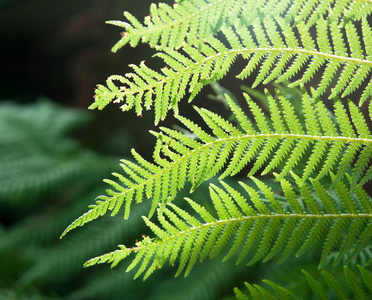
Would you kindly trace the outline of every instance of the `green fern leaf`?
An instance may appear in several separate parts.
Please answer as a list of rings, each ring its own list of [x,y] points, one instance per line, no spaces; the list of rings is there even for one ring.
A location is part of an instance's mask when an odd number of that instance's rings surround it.
[[[99,85],[96,91],[95,102],[89,107],[101,109],[111,102],[125,102],[120,108],[124,111],[135,109],[138,115],[142,115],[142,109],[154,106],[155,112],[155,124],[165,118],[169,109],[173,109],[177,114],[179,101],[189,92],[191,101],[204,85],[221,79],[229,70],[236,57],[240,55],[248,59],[248,63],[237,78],[244,79],[259,67],[253,87],[262,82],[267,83],[275,78],[279,82],[289,79],[300,72],[300,79],[291,84],[294,86],[306,83],[316,76],[321,76],[320,83],[314,91],[314,95],[319,96],[323,95],[329,87],[334,86],[330,97],[333,98],[340,94],[345,97],[351,94],[365,82],[371,71],[372,63],[369,59],[370,55],[365,56],[363,51],[371,51],[363,48],[360,39],[367,40],[369,32],[364,18],[361,36],[357,33],[356,26],[350,22],[345,25],[345,33],[350,49],[350,53],[345,52],[347,47],[340,28],[321,19],[316,22],[317,35],[315,39],[309,35],[310,26],[299,22],[295,28],[279,17],[273,18],[268,17],[262,20],[256,19],[252,24],[229,27],[225,26],[222,31],[228,43],[224,43],[212,36],[207,36],[203,39],[198,39],[196,35],[191,37],[179,51],[169,48],[164,48],[163,52],[156,54],[165,61],[166,67],[162,69],[162,73],[150,70],[143,62],[138,66],[132,66],[134,73],[128,73],[125,77],[113,76],[107,80],[107,87]],[[360,102],[360,106],[372,93],[372,82],[364,89]],[[303,64],[310,61],[305,71]],[[282,31],[284,39],[276,33]],[[297,29],[299,33],[298,39],[295,34]],[[325,66],[324,71],[320,70],[321,66]],[[119,82],[118,87],[113,81]],[[144,108],[143,98],[146,99]]]
[[[128,252],[135,252],[135,258],[129,266],[128,271],[138,266],[136,277],[145,272],[145,279],[154,269],[161,268],[168,259],[172,265],[179,258],[179,264],[176,276],[185,270],[187,276],[198,260],[202,261],[207,257],[212,258],[227,248],[230,249],[225,258],[226,259],[239,254],[238,263],[249,257],[250,265],[263,259],[268,260],[282,252],[279,262],[285,261],[294,250],[299,249],[298,254],[304,252],[303,248],[322,240],[324,249],[320,266],[336,246],[341,249],[339,257],[343,257],[343,253],[345,249],[357,252],[371,240],[371,225],[362,231],[361,228],[372,219],[370,214],[355,212],[353,207],[357,206],[359,201],[355,195],[346,191],[342,196],[343,207],[330,207],[330,211],[323,207],[321,213],[317,214],[312,213],[307,206],[307,202],[322,201],[325,188],[318,183],[317,188],[308,186],[303,190],[306,194],[296,193],[295,189],[291,189],[288,181],[282,179],[281,186],[290,200],[286,203],[279,202],[276,197],[264,183],[254,178],[259,191],[265,196],[264,201],[256,190],[242,183],[250,197],[250,201],[241,196],[237,191],[225,184],[226,191],[211,184],[210,191],[211,199],[216,210],[214,217],[189,198],[188,202],[200,213],[201,221],[173,204],[158,210],[158,218],[163,226],[159,227],[145,218],[145,222],[155,235],[155,239],[145,237],[132,248],[124,248],[89,261],[87,265],[105,262],[117,263],[120,256],[118,251],[124,251],[122,255],[126,257]],[[323,294],[315,281],[309,277],[309,282],[319,295]],[[315,224],[321,224],[313,227],[318,227],[305,238],[310,227]],[[349,231],[345,240],[341,240],[345,230]],[[300,198],[303,203],[304,207],[298,207]],[[247,205],[251,206],[246,215],[247,209]]]
[[[303,90],[303,105],[305,109],[305,122],[302,124],[293,107],[288,100],[277,92],[281,107],[274,104],[272,96],[268,94],[271,113],[269,120],[258,106],[246,94],[245,96],[253,114],[255,123],[249,121],[238,107],[227,96],[228,102],[240,123],[242,131],[216,114],[204,109],[196,109],[214,135],[208,134],[190,121],[180,116],[178,118],[200,141],[193,139],[173,130],[162,128],[163,133],[153,133],[158,137],[153,156],[155,164],[149,163],[133,151],[137,164],[123,159],[122,166],[125,175],[114,173],[121,183],[117,183],[111,180],[106,180],[115,190],[108,190],[108,196],[101,196],[88,212],[71,224],[63,234],[104,214],[110,209],[114,215],[125,203],[125,219],[129,216],[130,206],[133,201],[140,202],[144,194],[153,200],[150,216],[154,213],[159,201],[165,203],[172,201],[188,180],[192,185],[191,192],[203,182],[214,176],[225,167],[220,179],[236,174],[249,163],[254,163],[249,175],[253,175],[264,166],[263,175],[276,170],[281,170],[277,177],[279,181],[296,169],[300,162],[306,165],[301,176],[302,183],[313,176],[318,180],[335,172],[334,184],[342,180],[352,166],[354,170],[352,180],[355,184],[359,182],[370,162],[370,150],[372,142],[366,122],[353,103],[349,103],[352,119],[348,117],[347,111],[339,101],[335,102],[336,125],[322,102],[315,103]],[[338,209],[328,200],[328,210],[334,212]],[[305,153],[311,151],[311,155],[306,160]]]

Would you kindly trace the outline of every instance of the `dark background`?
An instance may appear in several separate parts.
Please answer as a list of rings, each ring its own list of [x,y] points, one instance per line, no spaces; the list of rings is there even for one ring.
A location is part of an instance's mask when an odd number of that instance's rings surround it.
[[[120,37],[120,29],[104,23],[108,20],[123,19],[122,15],[124,10],[130,11],[142,21],[151,1],[142,0],[140,5],[135,1],[100,0],[66,1],[28,0],[30,1],[7,1],[0,5],[0,24],[1,98],[16,98],[25,102],[42,94],[55,101],[76,107],[86,108],[91,102],[95,85],[100,82],[104,83],[109,75],[128,71],[128,62],[137,62],[139,57],[146,57],[151,53],[146,46],[134,49],[127,47],[118,54],[111,53],[110,49]]]
[[[11,100],[21,103],[35,102],[39,97],[45,97],[58,104],[87,111],[88,106],[93,102],[94,90],[97,84],[104,84],[108,76],[115,74],[122,75],[130,71],[129,64],[138,64],[143,60],[149,60],[156,51],[142,44],[133,49],[128,45],[116,53],[111,53],[111,48],[120,38],[121,28],[106,24],[106,20],[124,20],[123,11],[129,11],[141,21],[149,11],[150,0],[133,1],[129,0],[106,0],[58,1],[38,0],[20,1],[4,1],[0,3],[0,100]],[[109,106],[101,112],[97,111],[89,112],[95,120],[89,126],[80,129],[82,142],[88,146],[108,154],[129,155],[130,148],[134,147],[145,155],[151,155],[151,149],[147,153],[148,146],[140,141],[152,140],[147,131],[153,128],[153,112],[147,112],[142,119],[136,117],[133,112],[122,114],[116,104]],[[123,136],[130,147],[126,149],[122,142]],[[113,139],[114,135],[122,138]],[[174,1],[162,1],[170,3]],[[142,138],[144,134],[148,138]],[[126,130],[130,126],[131,130]]]

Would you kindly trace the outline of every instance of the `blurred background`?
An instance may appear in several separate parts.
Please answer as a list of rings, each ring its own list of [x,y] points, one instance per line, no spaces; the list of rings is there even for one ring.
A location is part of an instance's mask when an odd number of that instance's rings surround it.
[[[233,263],[208,262],[196,267],[189,277],[174,279],[175,269],[165,268],[157,272],[144,283],[141,279],[133,280],[133,274],[125,274],[125,263],[111,270],[107,264],[83,270],[82,264],[90,258],[115,249],[118,244],[132,245],[137,237],[147,233],[139,216],[146,213],[148,202],[136,206],[130,219],[124,223],[122,214],[112,218],[104,217],[75,230],[60,241],[59,236],[72,221],[88,210],[87,206],[93,203],[97,196],[105,193],[106,184],[102,182],[102,178],[111,178],[110,172],[119,171],[119,158],[131,158],[130,149],[134,148],[146,158],[151,158],[155,139],[147,131],[154,129],[152,112],[144,113],[143,118],[138,118],[131,112],[123,114],[114,104],[101,111],[88,111],[87,107],[91,104],[96,84],[103,83],[110,74],[122,74],[131,70],[127,65],[149,59],[155,52],[146,45],[139,45],[135,50],[127,46],[115,55],[109,50],[120,37],[121,29],[105,24],[106,20],[122,19],[123,10],[128,10],[140,20],[148,13],[149,0],[0,0],[0,299],[214,299],[229,298],[237,281],[251,279],[246,270],[257,275],[260,268],[235,267]],[[192,198],[209,199],[207,189],[201,188]],[[169,118],[166,125],[173,124]]]

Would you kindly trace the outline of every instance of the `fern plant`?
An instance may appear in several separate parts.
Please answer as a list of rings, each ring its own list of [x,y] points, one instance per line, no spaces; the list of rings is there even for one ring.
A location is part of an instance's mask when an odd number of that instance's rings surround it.
[[[96,257],[86,262],[85,267],[106,262],[114,266],[125,260],[130,262],[126,271],[136,269],[135,277],[143,275],[145,279],[166,264],[177,267],[176,276],[190,273],[197,263],[209,258],[235,259],[237,264],[253,265],[274,259],[279,264],[300,257],[313,251],[320,254],[312,258],[311,263],[320,268],[329,289],[335,290],[337,280],[329,273],[344,268],[350,291],[357,295],[366,295],[371,262],[372,203],[366,187],[372,178],[372,136],[369,128],[372,116],[372,84],[371,80],[372,56],[372,30],[369,24],[372,5],[371,1],[322,1],[182,0],[175,3],[173,7],[165,4],[152,4],[143,24],[128,12],[123,13],[129,22],[113,21],[109,23],[125,28],[121,40],[113,47],[114,52],[128,43],[135,48],[140,41],[156,48],[165,65],[161,70],[154,70],[145,64],[131,65],[133,73],[108,77],[106,86],[98,85],[91,109],[102,109],[111,102],[122,103],[122,111],[134,109],[137,115],[142,115],[144,109],[153,109],[155,125],[167,117],[171,111],[184,130],[161,127],[159,132],[151,132],[156,138],[152,161],[146,160],[133,149],[133,160],[121,160],[122,173],[113,173],[117,180],[104,180],[112,187],[93,204],[87,212],[69,225],[62,235],[110,212],[113,217],[123,209],[124,219],[129,218],[132,204],[151,200],[151,208],[143,219],[153,235],[143,237],[131,246],[120,245],[118,250]],[[227,75],[236,59],[244,66],[236,79],[251,82],[250,94],[259,95],[260,102],[251,95],[244,93],[245,104],[225,94],[224,100],[231,112],[229,120],[214,111],[196,106],[195,110],[204,124],[183,116],[178,106],[185,97],[191,102],[204,86],[218,81]],[[216,176],[219,180],[240,177],[247,175],[240,189],[221,181],[219,185],[209,185],[211,202],[208,206],[200,199],[186,198],[190,208],[180,208],[179,191],[190,185],[192,194],[204,182]],[[308,271],[303,270],[313,293],[321,299],[328,295]],[[246,283],[252,297],[273,297],[266,289]],[[275,290],[288,298],[295,297],[294,293],[270,281]],[[350,280],[358,263],[363,281]],[[297,89],[298,97],[289,97],[283,85]],[[272,82],[283,84],[280,89],[271,89]],[[254,90],[266,86],[263,95]],[[244,294],[236,290],[238,298],[244,299]],[[271,179],[278,184],[271,188]]]

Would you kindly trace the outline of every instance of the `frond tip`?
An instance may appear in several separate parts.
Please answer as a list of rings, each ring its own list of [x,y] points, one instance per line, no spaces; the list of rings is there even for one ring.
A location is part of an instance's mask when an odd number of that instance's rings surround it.
[[[353,250],[357,254],[359,247],[371,241],[370,233],[372,226],[372,213],[358,213],[361,204],[372,212],[372,201],[359,198],[350,193],[345,193],[341,182],[337,186],[337,198],[331,197],[326,188],[314,180],[312,186],[300,185],[298,195],[287,180],[282,180],[281,184],[287,201],[274,194],[269,187],[257,179],[253,179],[259,189],[240,183],[250,197],[246,198],[230,186],[222,182],[224,189],[211,184],[210,197],[217,212],[213,213],[190,199],[186,199],[196,214],[191,214],[170,203],[164,208],[158,211],[158,225],[144,217],[145,222],[156,238],[145,237],[132,248],[120,246],[121,250],[117,250],[88,261],[84,266],[89,266],[99,263],[110,263],[115,266],[133,252],[134,257],[127,271],[137,268],[135,278],[144,273],[145,279],[168,261],[170,265],[178,265],[176,276],[184,272],[186,276],[197,263],[225,252],[225,260],[236,256],[238,264],[248,259],[248,264],[253,264],[260,260],[267,261],[280,255],[279,263],[283,262],[294,252],[301,255],[316,244],[319,240],[323,241],[324,247],[321,264],[334,248],[339,247],[343,251]],[[363,230],[354,231],[355,223],[362,224]],[[364,194],[359,186],[360,195]]]

